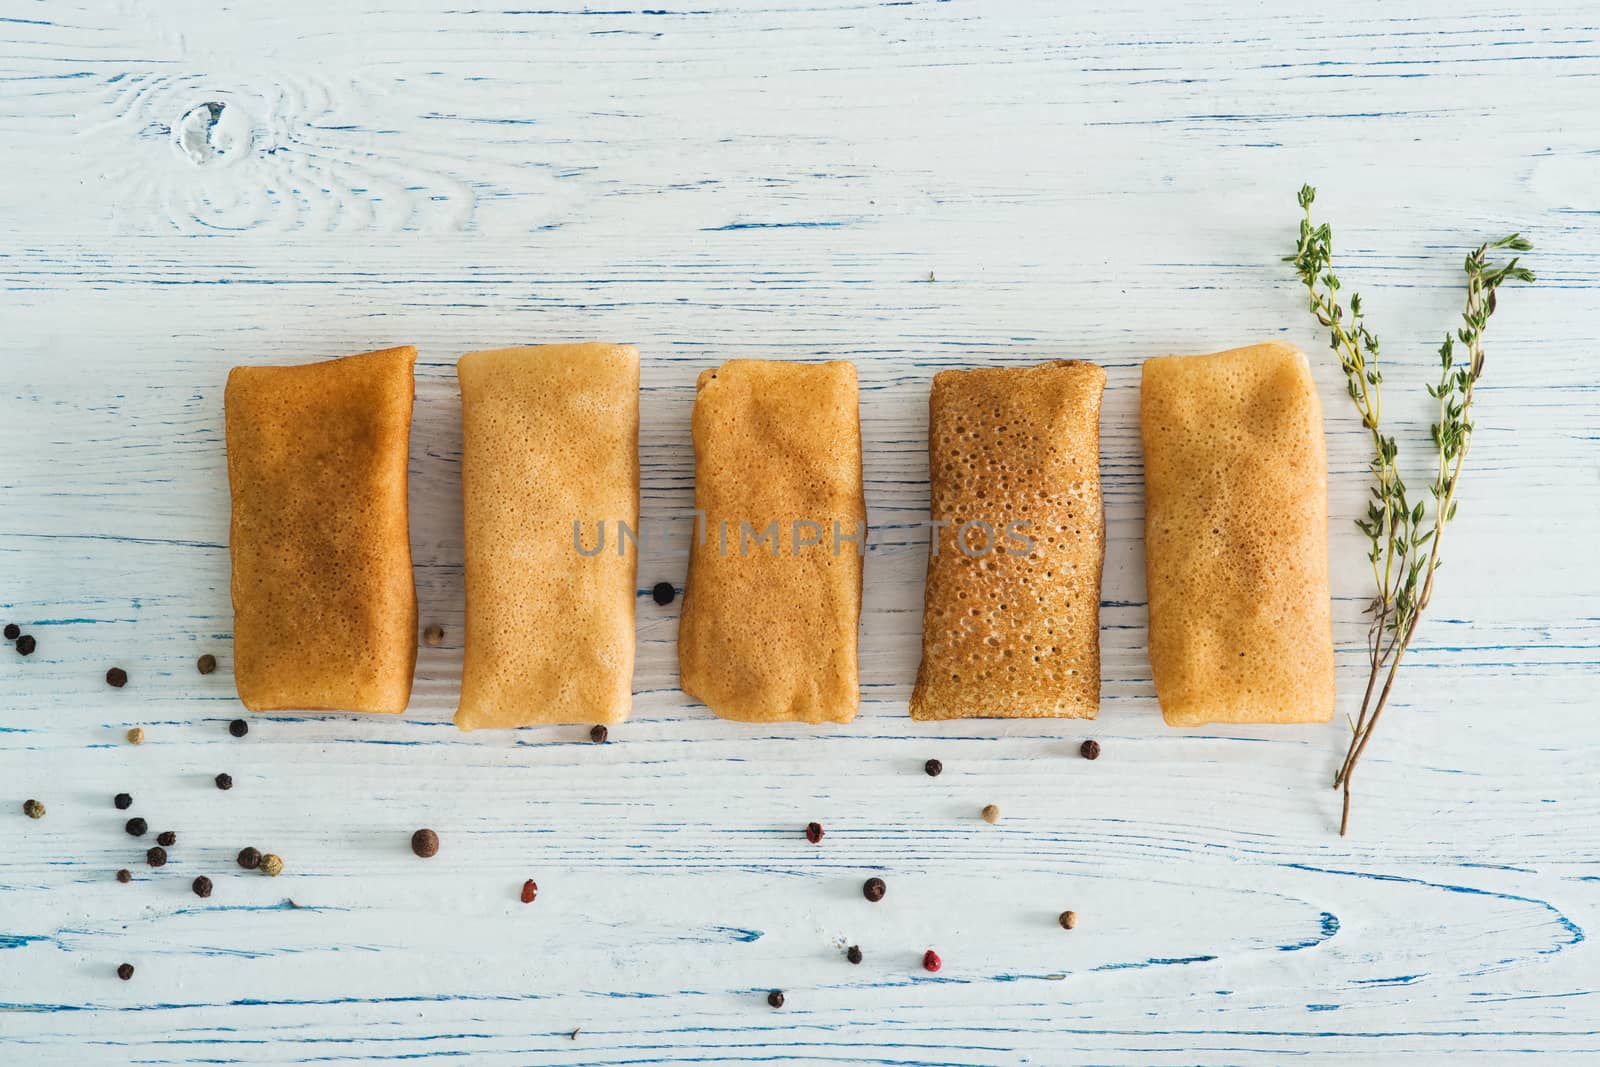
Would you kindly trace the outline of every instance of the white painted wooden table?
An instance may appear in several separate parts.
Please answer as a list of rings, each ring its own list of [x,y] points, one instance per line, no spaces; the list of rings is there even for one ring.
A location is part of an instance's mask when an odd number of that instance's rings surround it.
[[[420,3],[0,0],[0,613],[39,638],[35,656],[0,655],[0,1063],[315,1063],[636,1064],[676,1062],[937,1065],[1510,1061],[1541,1052],[1568,1064],[1600,1058],[1599,831],[1599,430],[1600,33],[1591,3],[1361,5],[950,3]],[[873,529],[862,634],[863,715],[846,729],[761,728],[718,721],[676,692],[675,609],[654,606],[649,586],[683,579],[685,560],[664,548],[641,560],[636,717],[597,747],[580,727],[463,736],[453,728],[462,604],[455,357],[475,346],[588,338],[633,342],[643,350],[644,521],[663,524],[691,507],[689,416],[696,371],[732,355],[857,361]],[[1285,264],[1302,180],[1318,183],[1348,284],[1361,288],[1391,364],[1389,404],[1420,486],[1434,346],[1459,309],[1462,253],[1517,227],[1534,237],[1539,284],[1507,294],[1491,331],[1478,441],[1439,596],[1359,784],[1353,837],[1340,841],[1330,777],[1347,727],[1173,731],[1161,725],[1146,664],[1136,407],[1140,360],[1282,336],[1314,353],[1328,417],[1342,711],[1353,709],[1362,672],[1364,442]],[[306,361],[407,341],[421,348],[410,496],[421,613],[449,636],[423,653],[405,717],[260,716],[234,741],[221,387],[232,364]],[[1063,357],[1098,360],[1110,374],[1102,428],[1110,539],[1102,614],[1106,680],[1100,721],[912,724],[905,710],[917,658],[924,543],[926,390],[938,368]],[[125,789],[153,827],[181,834],[168,868],[148,871],[110,796]],[[289,870],[276,881],[236,870],[231,856],[246,843],[283,854]],[[417,861],[406,841],[423,824],[441,832],[441,855]],[[877,907],[858,888],[873,872],[890,884]],[[1097,764],[1074,754],[1088,735],[1105,745]],[[101,681],[113,663],[133,676],[120,692]],[[205,902],[187,888],[198,872],[217,880]],[[41,823],[19,813],[29,795],[50,807]],[[811,818],[829,829],[821,848],[801,837]]]

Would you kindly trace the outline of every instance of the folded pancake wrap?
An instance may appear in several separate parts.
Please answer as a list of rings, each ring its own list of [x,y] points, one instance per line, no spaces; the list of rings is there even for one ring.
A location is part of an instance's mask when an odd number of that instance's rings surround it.
[[[401,713],[409,701],[415,660],[417,612],[408,533],[407,471],[416,350],[407,345],[298,367],[235,367],[225,389],[226,452],[232,503],[230,542],[234,615],[234,674],[239,697],[250,710],[338,710]]]
[[[639,355],[633,346],[589,342],[471,352],[458,361],[463,423],[462,477],[464,510],[466,605],[465,653],[460,703],[454,722],[462,729],[504,728],[543,723],[612,723],[625,719],[631,710],[639,493]]]
[[[866,528],[856,372],[851,362],[801,363],[735,359],[700,375],[693,414],[697,524],[679,630],[681,688],[724,718],[755,722],[848,722],[859,705],[858,636]]]
[[[1288,343],[1271,342],[1208,355],[1153,358],[1144,363],[1141,402],[1146,494],[1145,545],[1149,616],[1149,655],[1159,701],[1167,724],[1324,722],[1334,709],[1334,672],[1327,548],[1327,467],[1319,398],[1304,355]]]
[[[923,618],[923,654],[910,707],[912,718],[925,720],[973,717],[1096,717],[1100,690],[1099,607],[1104,545],[1104,521],[1098,466],[1098,420],[1106,375],[1100,367],[1082,361],[1057,361],[1034,367],[943,371],[935,377],[930,398],[929,455],[932,525]]]

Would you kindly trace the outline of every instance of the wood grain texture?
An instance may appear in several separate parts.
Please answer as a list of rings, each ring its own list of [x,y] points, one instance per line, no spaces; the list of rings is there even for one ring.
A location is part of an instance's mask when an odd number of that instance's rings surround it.
[[[39,638],[32,658],[0,650],[0,1054],[10,1064],[471,1062],[484,1065],[722,1063],[951,1065],[1590,1060],[1600,1055],[1600,971],[1588,933],[1600,920],[1597,671],[1600,666],[1600,402],[1592,357],[1600,337],[1600,162],[1593,120],[1600,28],[1577,0],[1505,8],[1477,0],[1276,11],[1269,6],[1012,2],[629,5],[0,0],[0,612]],[[1161,725],[1146,660],[1136,383],[1141,359],[1275,337],[1311,353],[1328,420],[1339,713],[1328,726],[1179,733]],[[464,736],[449,723],[459,682],[462,597],[457,356],[476,347],[590,338],[641,348],[642,520],[665,534],[640,556],[635,717],[596,747],[579,727]],[[445,626],[445,645],[424,649],[405,717],[263,716],[234,740],[221,393],[227,369],[400,344],[420,348],[409,488],[421,620]],[[756,727],[720,721],[676,692],[675,611],[649,600],[652,583],[683,580],[692,492],[689,416],[696,373],[735,356],[857,362],[871,525],[862,632],[863,713],[848,728]],[[1091,358],[1109,373],[1101,426],[1108,529],[1102,620],[1104,702],[1098,722],[911,722],[925,548],[927,386],[940,368]],[[1317,182],[1344,274],[1382,335],[1401,454],[1421,459],[1436,338],[1458,313],[1460,256],[1482,238],[1524,229],[1541,282],[1507,295],[1491,332],[1475,450],[1444,578],[1359,787],[1353,837],[1339,840],[1331,777],[1362,675],[1364,440],[1285,265],[1301,181]],[[109,796],[124,789],[153,827],[182,834],[168,869],[142,869]],[[230,866],[245,843],[282,853],[289,870],[275,881]],[[440,831],[440,856],[418,861],[406,840],[422,824]],[[874,872],[891,887],[876,907],[858,889]],[[1106,748],[1095,764],[1074,755],[1091,732]],[[946,962],[936,977],[916,965],[930,945]],[[208,901],[187,891],[196,873],[217,881]],[[19,814],[29,795],[50,807],[40,823]],[[116,663],[133,679],[119,691],[100,679]]]

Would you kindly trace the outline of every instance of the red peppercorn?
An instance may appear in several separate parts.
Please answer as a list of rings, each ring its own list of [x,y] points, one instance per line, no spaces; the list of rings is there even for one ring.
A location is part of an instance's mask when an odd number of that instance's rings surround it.
[[[538,888],[536,883],[533,879],[529,879],[524,882],[521,891],[520,899],[524,903],[532,903],[536,898]]]
[[[930,972],[936,972],[940,970],[942,966],[942,960],[934,950],[930,949],[925,952],[923,959],[923,965],[926,970]]]
[[[807,824],[805,831],[805,835],[808,841],[813,844],[817,844],[821,842],[824,836],[824,830],[820,823],[814,821]]]

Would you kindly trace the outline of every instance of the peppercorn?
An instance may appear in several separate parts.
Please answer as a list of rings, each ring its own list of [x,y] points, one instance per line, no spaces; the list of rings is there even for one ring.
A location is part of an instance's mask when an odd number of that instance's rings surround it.
[[[520,898],[523,903],[532,903],[536,898],[538,888],[536,883],[533,879],[529,879],[524,882],[521,891]]]
[[[125,884],[131,882],[132,876],[131,871],[127,869],[119,869],[116,874],[117,882]]]
[[[593,743],[604,743],[608,740],[609,732],[607,726],[600,724],[595,724],[590,731],[590,738]]]
[[[171,847],[176,844],[177,836],[175,832],[170,830],[161,832],[157,838],[157,843],[162,846],[167,847]]]
[[[202,675],[209,675],[215,671],[217,664],[214,654],[206,653],[197,658],[196,665],[198,672]]]
[[[147,850],[146,857],[148,865],[155,868],[163,867],[167,862],[168,858],[165,848],[159,846],[153,846]]]
[[[857,945],[851,945],[848,949],[846,955],[848,962],[857,965],[861,963],[863,958],[863,954],[861,948]]]
[[[125,824],[125,830],[129,835],[137,837],[143,836],[147,832],[148,826],[147,821],[140,817],[135,817],[128,820]]]
[[[444,631],[441,625],[431,624],[425,628],[423,635],[423,639],[426,645],[433,647],[437,647],[441,645],[444,639]]]
[[[987,822],[991,824],[995,824],[1000,820],[1001,814],[1000,810],[997,805],[989,804],[982,809],[981,814],[982,818]]]
[[[872,877],[863,882],[863,896],[870,902],[877,902],[882,900],[886,893],[886,884],[882,878]]]
[[[44,805],[36,799],[26,799],[22,807],[24,814],[28,817],[36,820],[42,818],[45,814],[46,810]]]
[[[661,606],[671,605],[676,595],[676,589],[671,582],[662,581],[653,586],[652,595],[655,603]]]
[[[137,745],[143,744],[145,740],[145,732],[143,728],[139,727],[133,727],[128,730],[126,736],[127,740],[132,744]]]
[[[936,972],[940,970],[942,966],[942,960],[934,950],[930,949],[925,952],[923,959],[923,967],[930,972]]]
[[[1077,917],[1075,912],[1071,910],[1066,910],[1061,912],[1058,918],[1059,923],[1062,928],[1068,930],[1074,929],[1077,923]]]
[[[274,854],[266,854],[261,856],[259,864],[260,871],[267,876],[276,877],[284,870],[284,861],[278,856]]]
[[[1080,748],[1080,755],[1085,759],[1090,760],[1094,760],[1098,758],[1101,752],[1101,747],[1098,741],[1091,739],[1083,742]]]
[[[411,839],[411,846],[413,851],[418,857],[429,858],[437,854],[439,847],[439,838],[433,830],[424,828],[414,832]]]
[[[16,639],[15,648],[19,655],[28,656],[32,654],[36,649],[37,644],[35,638],[31,635],[27,634],[23,634]]]
[[[256,869],[261,865],[262,855],[255,847],[245,847],[237,854],[236,861],[241,868],[249,870]]]
[[[937,759],[929,759],[925,762],[924,769],[926,774],[931,777],[937,777],[942,773],[943,767],[942,762]]]
[[[220,773],[215,776],[215,786],[220,790],[230,790],[233,786],[233,780],[230,774],[226,773]]]
[[[131,806],[132,802],[132,798],[130,794],[124,793],[119,793],[114,798],[114,806],[119,810],[125,810]]]
[[[235,719],[229,723],[229,731],[232,736],[236,738],[242,738],[248,733],[249,729],[248,723],[242,719]]]
[[[785,1002],[785,996],[783,992],[775,989],[770,992],[767,997],[767,1002],[773,1009],[782,1008]]]
[[[120,688],[126,685],[128,678],[127,672],[123,669],[119,667],[114,667],[107,670],[105,677],[107,684],[115,688]]]
[[[123,963],[118,967],[117,972],[118,977],[124,981],[130,980],[134,974],[134,967],[128,963]]]
[[[192,889],[197,896],[203,898],[208,898],[212,895],[213,885],[212,880],[203,875],[196,877],[192,883]]]
[[[20,634],[20,627],[14,623],[9,623],[4,628],[4,638],[7,640],[16,640]]]
[[[824,830],[820,823],[814,821],[807,824],[805,831],[806,839],[813,844],[817,844],[821,842],[824,836]]]

